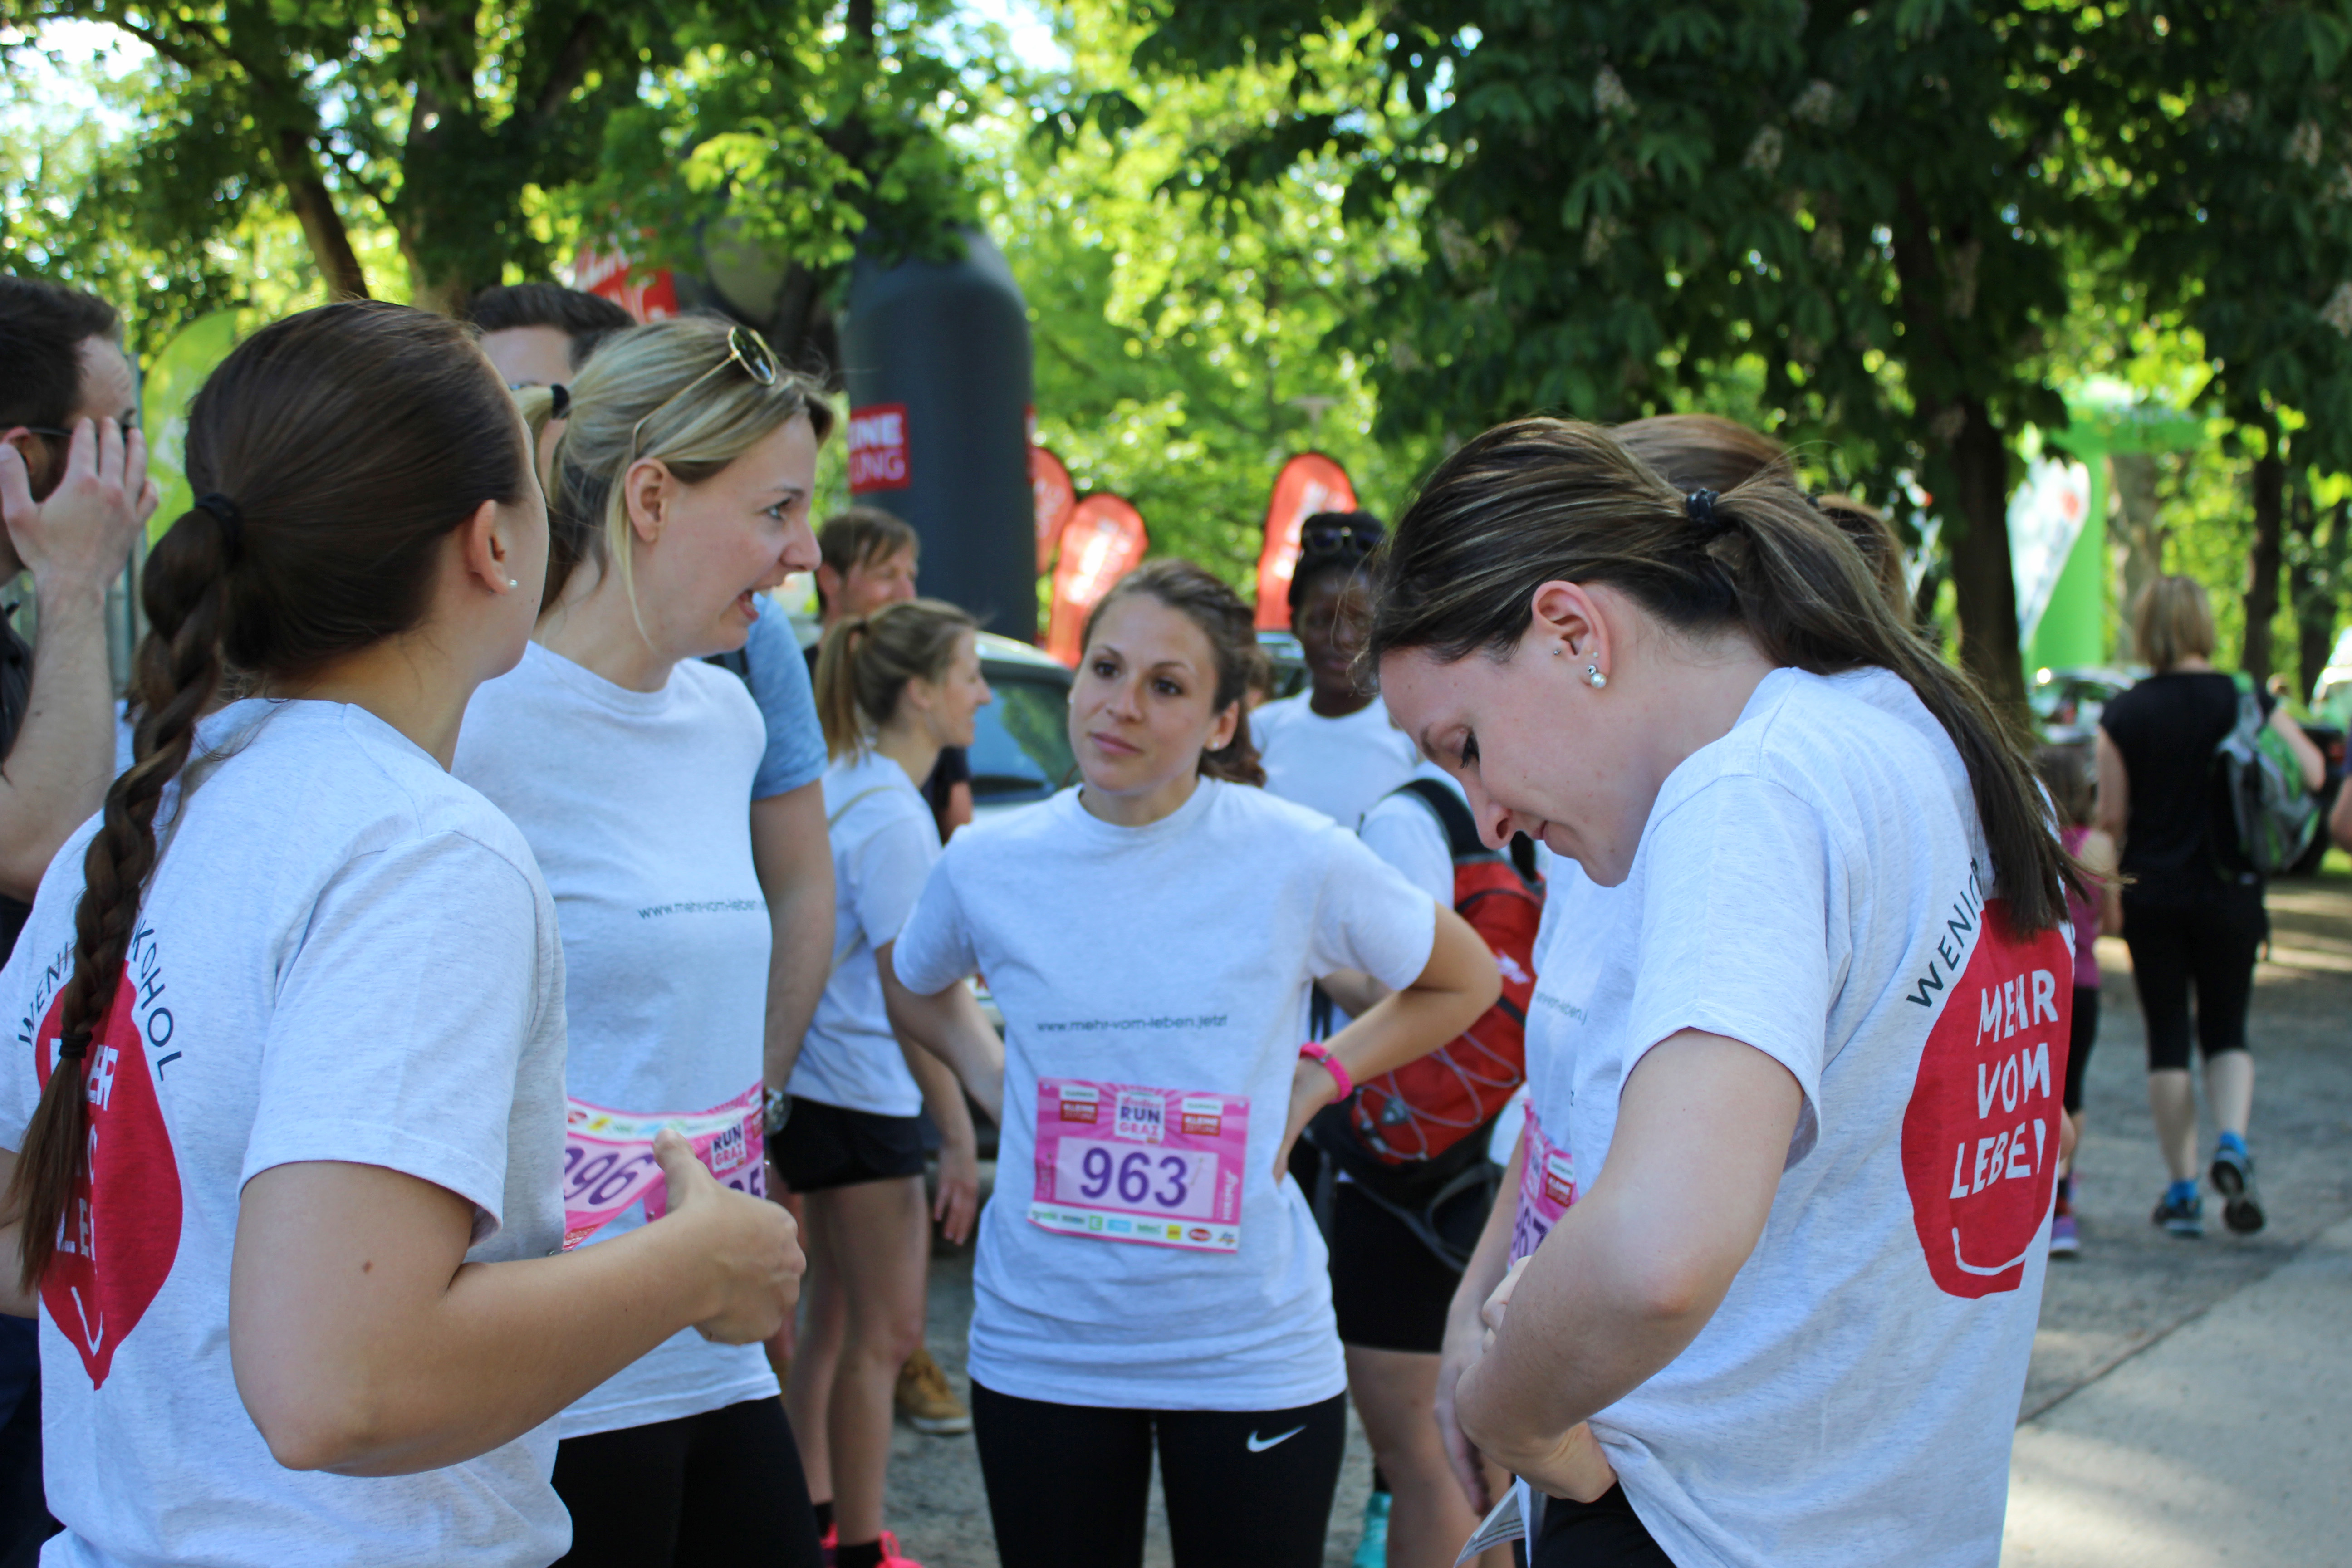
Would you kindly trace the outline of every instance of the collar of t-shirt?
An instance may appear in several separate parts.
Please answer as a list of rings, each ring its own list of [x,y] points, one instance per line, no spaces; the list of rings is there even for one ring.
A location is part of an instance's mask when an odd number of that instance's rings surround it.
[[[1217,795],[1225,785],[1219,780],[1200,776],[1190,797],[1178,809],[1160,820],[1138,827],[1107,822],[1087,810],[1079,798],[1085,785],[1073,786],[1057,794],[1051,805],[1090,845],[1106,848],[1119,848],[1181,836],[1204,816]]]

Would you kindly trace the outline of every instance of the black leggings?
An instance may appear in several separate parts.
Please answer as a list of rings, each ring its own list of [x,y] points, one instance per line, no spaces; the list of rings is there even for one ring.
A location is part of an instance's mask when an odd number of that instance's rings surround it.
[[[1632,1507],[1620,1484],[1592,1502],[1584,1504],[1547,1497],[1531,1559],[1531,1568],[1675,1568],[1671,1560],[1656,1542]]]
[[[779,1399],[766,1396],[690,1416],[563,1440],[559,1444],[551,1483],[573,1517],[573,1546],[559,1563],[572,1568],[698,1568],[706,1563],[731,1563],[765,1568],[820,1568],[823,1557],[799,1454]]]
[[[2082,1112],[2087,1062],[2096,1041],[2102,991],[2095,985],[2074,986],[2070,1039],[2062,1103],[2069,1116]]]
[[[1256,1412],[1160,1411],[1066,1405],[1003,1394],[974,1382],[971,1389],[975,1436],[1001,1560],[1009,1568],[1135,1568],[1142,1560],[1155,1432],[1176,1568],[1319,1568],[1345,1442],[1345,1395],[1293,1409]]]
[[[2195,988],[2195,1038],[2206,1060],[2225,1051],[2247,1049],[2245,1026],[2257,952],[2268,931],[2260,886],[2218,885],[2210,897],[2195,904],[2152,906],[2124,895],[2124,936],[2131,954],[2135,983],[2145,1020],[2149,1070],[2187,1069],[2190,1063],[2190,987]]]

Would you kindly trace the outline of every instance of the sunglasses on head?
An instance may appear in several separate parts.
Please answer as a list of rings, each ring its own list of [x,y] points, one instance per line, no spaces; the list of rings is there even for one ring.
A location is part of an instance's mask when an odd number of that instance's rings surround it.
[[[1379,545],[1382,536],[1378,528],[1350,522],[1317,524],[1305,528],[1301,535],[1303,550],[1307,552],[1324,554],[1349,552],[1368,554]]]
[[[733,365],[738,365],[756,385],[766,389],[777,385],[782,374],[780,363],[772,348],[757,331],[742,326],[733,326],[729,329],[727,356],[648,413],[633,426],[629,461],[635,462],[644,425],[705,382]]]

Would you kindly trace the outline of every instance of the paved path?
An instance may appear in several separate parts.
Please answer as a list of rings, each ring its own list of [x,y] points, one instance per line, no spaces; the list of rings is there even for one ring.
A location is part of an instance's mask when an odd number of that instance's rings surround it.
[[[2208,1563],[2258,1563],[2280,1568],[2352,1563],[2352,878],[2338,876],[2273,891],[2273,948],[2258,973],[2252,1032],[2259,1066],[2253,1144],[2273,1224],[2259,1236],[2177,1242],[2150,1226],[2147,1215],[2165,1180],[2145,1108],[2144,1037],[2121,942],[2101,943],[2108,975],[2087,1094],[2090,1121],[2082,1157],[2084,1255],[2052,1268],[2015,1449],[2006,1564],[2048,1568],[2197,1568]],[[890,1483],[889,1515],[907,1552],[931,1568],[998,1568],[971,1439],[926,1437],[900,1428]],[[969,1253],[935,1262],[929,1342],[960,1386],[971,1297]],[[1351,1419],[1350,1445],[1326,1562],[1338,1568],[1353,1553],[1370,1469],[1369,1452]],[[1168,1568],[1166,1537],[1156,1522],[1147,1563]]]

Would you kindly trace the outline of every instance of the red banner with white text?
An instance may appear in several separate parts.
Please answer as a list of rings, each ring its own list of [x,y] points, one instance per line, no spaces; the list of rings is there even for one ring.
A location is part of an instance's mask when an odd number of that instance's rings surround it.
[[[1075,668],[1083,650],[1081,641],[1087,615],[1120,578],[1141,563],[1150,544],[1142,517],[1130,503],[1114,495],[1094,494],[1077,503],[1061,531],[1059,561],[1055,572],[1046,652],[1062,663]]]
[[[631,259],[616,247],[602,250],[583,247],[572,263],[572,287],[619,302],[640,324],[679,315],[680,309],[673,275],[667,268],[633,272]]]
[[[1321,511],[1349,511],[1357,509],[1357,500],[1349,478],[1339,464],[1321,453],[1308,452],[1293,457],[1279,472],[1270,498],[1257,578],[1256,626],[1261,629],[1286,629],[1291,622],[1286,593],[1300,552],[1301,526],[1306,518]]]

